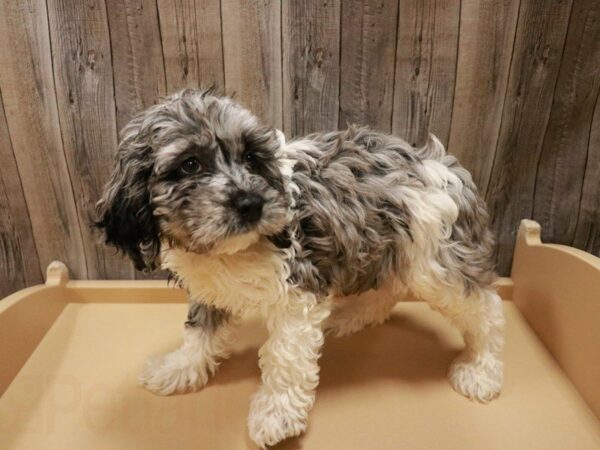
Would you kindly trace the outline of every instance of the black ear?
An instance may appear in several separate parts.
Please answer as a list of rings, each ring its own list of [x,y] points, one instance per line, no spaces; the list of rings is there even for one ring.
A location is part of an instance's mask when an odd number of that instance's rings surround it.
[[[103,232],[106,243],[114,246],[129,256],[133,261],[136,269],[148,271],[155,269],[157,265],[156,261],[160,252],[160,240],[157,227],[152,213],[148,183],[153,167],[153,160],[151,147],[139,147],[126,139],[121,144],[117,157],[116,166],[103,196],[96,205],[97,219],[94,225]]]

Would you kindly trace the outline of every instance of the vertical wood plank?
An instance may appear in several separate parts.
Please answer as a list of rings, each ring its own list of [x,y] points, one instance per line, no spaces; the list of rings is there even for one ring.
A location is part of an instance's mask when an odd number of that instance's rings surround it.
[[[538,2],[531,0],[523,0],[520,8],[510,72],[499,137],[487,197],[491,215],[491,226],[497,238],[497,261],[499,273],[504,276],[509,273],[518,222],[523,218],[531,218],[535,185],[535,175],[544,133],[547,126],[562,54],[572,2],[568,1],[554,2]]]
[[[220,6],[220,0],[158,0],[158,5],[164,57],[164,61],[168,94],[183,88],[198,88],[216,85],[223,88],[224,84],[223,51],[222,46]]]
[[[542,227],[542,240],[571,245],[574,238],[586,167],[591,126],[597,97],[600,90],[600,3],[574,0],[567,36],[549,121],[542,146],[535,183],[533,217]]]
[[[0,87],[2,91],[5,111],[15,157],[28,207],[40,263],[44,267],[56,258],[66,263],[75,278],[86,278],[87,270],[80,228],[61,139],[53,77],[46,3],[34,0],[17,2],[0,2]]]
[[[295,136],[317,131],[337,129],[339,120],[340,44],[340,28],[341,0],[308,0],[303,2],[295,1],[282,2],[283,87],[284,131],[290,135]]]
[[[113,78],[108,23],[104,0],[89,0],[83,3],[76,0],[48,0],[49,19],[57,102],[63,142],[75,195],[81,231],[83,237],[89,278],[130,278],[134,275],[132,265],[101,243],[99,237],[90,226],[95,204],[102,194],[103,187],[110,175],[117,146]]]
[[[109,23],[115,91],[117,130],[121,130],[135,113],[145,109],[154,104],[167,93],[165,69],[161,37],[161,29],[158,14],[158,6],[156,0],[106,0],[107,11]],[[135,270],[135,279],[165,278],[165,274],[161,272],[146,274]]]
[[[456,71],[460,10],[460,2],[453,0],[427,1],[423,0],[400,2],[395,84],[392,131],[414,145],[423,145],[429,132],[433,132],[447,146],[449,136]]]
[[[481,193],[485,193],[488,187],[500,126],[519,8],[519,1],[511,0],[463,0],[461,4],[461,12],[456,83],[454,95],[448,151],[458,157],[464,167],[470,171]]]
[[[281,54],[281,2],[276,0],[222,0],[223,42],[225,69],[225,82],[226,90],[229,95],[235,94],[236,99],[267,123],[278,128],[282,128],[282,77]]]
[[[584,174],[584,179],[573,246],[584,249],[600,257],[600,95],[596,98],[596,103],[590,130],[590,135],[586,168]]]
[[[3,211],[0,215],[0,299],[17,290],[42,281],[42,274],[36,249],[30,220],[16,163],[6,121],[1,92],[0,90],[0,211]]]
[[[161,33],[158,16],[156,0],[106,0],[106,4],[110,30],[110,36],[113,65],[117,126],[117,130],[121,130],[134,114],[156,103],[160,97],[166,95],[166,81],[161,39]]]
[[[343,3],[341,29],[341,59],[340,108],[339,127],[343,128],[352,123],[367,125],[384,132],[391,132],[391,126],[397,34],[398,0],[351,0]]]

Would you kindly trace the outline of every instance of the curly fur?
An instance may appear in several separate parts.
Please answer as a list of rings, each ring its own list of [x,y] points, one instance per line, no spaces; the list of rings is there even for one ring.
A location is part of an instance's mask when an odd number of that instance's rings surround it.
[[[239,318],[250,308],[262,312],[270,336],[259,352],[263,384],[252,399],[248,423],[251,438],[263,448],[304,432],[315,396],[324,331],[341,336],[384,321],[403,294],[409,290],[444,315],[464,334],[465,352],[450,366],[449,381],[458,392],[474,400],[487,401],[498,395],[502,384],[503,317],[501,301],[491,286],[495,276],[491,259],[492,239],[487,227],[487,213],[470,176],[432,135],[424,148],[413,148],[399,138],[359,127],[329,133],[315,134],[287,143],[279,131],[265,127],[249,112],[230,100],[208,91],[185,91],[170,97],[136,117],[123,131],[115,172],[98,207],[98,226],[104,230],[106,241],[127,253],[139,268],[154,269],[159,263],[172,272],[189,294],[191,305],[182,348],[160,359],[152,360],[141,376],[141,383],[151,391],[164,395],[203,387],[221,359],[228,357],[232,333]],[[252,221],[236,204],[240,197],[261,199]],[[202,169],[187,174],[182,168],[191,157]]]

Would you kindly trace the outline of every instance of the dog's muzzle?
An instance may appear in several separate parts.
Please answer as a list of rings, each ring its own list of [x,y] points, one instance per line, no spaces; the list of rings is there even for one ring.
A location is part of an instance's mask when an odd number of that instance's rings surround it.
[[[265,201],[259,194],[244,192],[239,192],[232,200],[232,204],[239,216],[245,223],[250,224],[256,223],[261,217]]]

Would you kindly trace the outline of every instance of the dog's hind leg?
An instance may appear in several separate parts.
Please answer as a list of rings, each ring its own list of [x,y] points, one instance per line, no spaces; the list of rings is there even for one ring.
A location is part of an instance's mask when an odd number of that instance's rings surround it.
[[[190,301],[188,319],[185,323],[184,336],[184,341],[181,347],[176,350],[161,357],[155,357],[149,358],[143,371],[139,377],[140,383],[149,390],[160,395],[167,395],[192,391],[202,388],[207,382],[210,376],[215,372],[220,360],[225,359],[229,356],[236,320],[224,311],[203,304]]]
[[[461,332],[465,343],[465,349],[452,364],[449,371],[449,380],[454,389],[461,394],[471,399],[486,402],[491,400],[499,394],[503,383],[503,365],[501,358],[504,341],[503,331],[505,322],[503,312],[501,299],[492,287],[474,287],[465,295],[462,288],[453,288],[446,284],[433,289],[431,285],[424,289],[414,288],[415,293],[421,298],[429,303],[432,308],[448,318],[453,325]]]
[[[390,315],[393,308],[399,300],[400,296],[393,293],[391,287],[386,286],[376,290],[371,290],[359,295],[352,295],[344,297],[334,297],[332,301],[332,312],[325,324],[324,328],[326,333],[338,337],[349,335],[356,333],[367,327],[379,325],[383,323]]]
[[[462,332],[465,343],[465,350],[452,364],[449,371],[449,381],[455,390],[468,398],[486,402],[496,397],[500,392],[503,381],[503,364],[501,358],[504,342],[503,330],[505,321],[500,296],[491,288],[478,288],[465,298],[438,308]]]

